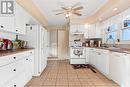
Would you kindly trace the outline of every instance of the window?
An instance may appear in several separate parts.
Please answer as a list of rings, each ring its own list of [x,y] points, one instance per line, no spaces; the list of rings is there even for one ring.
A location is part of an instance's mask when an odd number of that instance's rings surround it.
[[[116,33],[118,26],[117,24],[110,24],[112,25],[108,26],[107,31],[107,39],[109,39],[116,40],[117,38],[117,33],[116,35],[117,31]]]
[[[130,40],[130,28],[125,28],[127,29],[123,29],[122,32],[122,40]]]
[[[116,32],[109,32],[107,35],[107,39],[111,39],[116,40],[117,39],[116,34]]]

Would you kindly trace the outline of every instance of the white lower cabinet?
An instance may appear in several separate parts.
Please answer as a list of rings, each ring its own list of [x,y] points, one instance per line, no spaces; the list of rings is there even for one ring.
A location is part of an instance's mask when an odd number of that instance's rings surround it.
[[[122,87],[130,87],[130,54],[115,52],[114,52],[107,50],[92,48],[90,48],[89,53],[89,59],[90,64],[100,71],[100,72],[110,79],[114,81]]]
[[[86,64],[89,64],[89,59],[90,53],[89,55],[90,51],[89,53],[89,48],[86,48]]]
[[[33,71],[34,65],[33,61],[34,59],[34,51],[33,50],[25,52],[24,52],[16,54],[15,53],[15,57],[18,59],[16,60],[12,62],[12,61],[9,62],[8,60],[8,64],[4,65],[5,66],[0,66],[0,77],[3,79],[0,79],[0,87],[24,87],[27,82],[31,79],[33,74],[34,74],[34,69]],[[5,56],[5,58],[10,59],[11,56],[7,57],[9,56]],[[22,56],[24,58],[19,57]],[[21,58],[19,59],[17,58]]]
[[[90,59],[90,64],[94,66],[95,68],[96,66],[97,60],[95,48],[90,48],[89,53],[90,51],[90,57],[89,55]]]
[[[107,75],[108,77],[109,71],[109,51],[105,50],[97,50],[97,67],[99,70],[100,71],[105,75]]]
[[[110,57],[110,69],[109,67],[110,73],[110,78],[120,85],[122,87],[130,87],[130,55],[123,53],[111,52]]]

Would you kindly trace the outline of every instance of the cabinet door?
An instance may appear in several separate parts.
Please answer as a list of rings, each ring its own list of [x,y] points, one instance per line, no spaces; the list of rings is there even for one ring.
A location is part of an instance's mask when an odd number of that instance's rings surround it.
[[[24,72],[20,73],[18,73],[20,74],[14,77],[14,78],[9,81],[9,83],[8,83],[1,87],[24,87],[25,86],[24,79],[25,81],[24,77],[25,79]]]
[[[13,64],[8,65],[3,67],[0,67],[0,78],[1,76],[0,83],[0,87],[3,87],[4,85],[5,84],[12,79],[15,75],[15,73],[14,69],[15,69]]]
[[[14,17],[0,17],[0,30],[10,32],[14,32]]]
[[[129,75],[130,77],[129,73],[130,75],[129,70],[129,65],[130,67],[129,58],[130,57],[126,56],[124,55],[126,54],[113,52],[111,53],[110,62],[110,68],[109,66],[110,72],[110,76],[112,80],[113,80],[121,86],[124,87],[130,87],[129,80],[130,80]]]
[[[97,61],[96,60],[96,54],[95,49],[90,49],[90,65],[91,63],[94,67],[95,66]]]
[[[90,55],[89,48],[86,48],[86,62],[88,65],[89,61],[90,57],[89,59]]]
[[[26,16],[25,13],[24,9],[18,4],[16,2],[16,10],[15,21],[16,29],[16,33],[22,34],[26,34],[26,30],[25,17]]]
[[[102,38],[101,31],[101,24],[100,23],[96,23],[95,34],[95,38]]]
[[[84,34],[85,30],[85,25],[77,25],[78,29],[78,31]]]
[[[89,38],[95,38],[95,24],[91,24],[89,27]]]
[[[71,33],[75,33],[76,32],[78,27],[76,26],[78,25],[70,25],[70,31]]]
[[[109,72],[108,71],[109,66],[108,68],[109,65],[109,62],[108,57],[109,59],[108,55],[109,57],[109,53],[105,53],[101,52],[104,50],[100,51],[98,55],[99,55],[98,58],[98,68],[103,74],[108,75]]]

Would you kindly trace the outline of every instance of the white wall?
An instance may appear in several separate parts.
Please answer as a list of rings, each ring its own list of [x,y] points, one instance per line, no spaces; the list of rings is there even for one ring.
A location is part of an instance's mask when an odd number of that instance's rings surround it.
[[[113,24],[113,23],[118,25],[118,29],[115,31],[117,34],[117,39],[120,39],[120,42],[118,43],[117,41],[116,44],[128,44],[130,43],[130,41],[123,41],[122,38],[122,33],[123,25],[122,27],[123,21],[123,19],[128,16],[130,16],[130,8],[128,8],[128,9],[116,15],[111,17],[106,20],[101,22],[101,26],[103,39],[103,43],[107,42],[106,41],[106,33],[105,33],[108,26],[112,24]]]

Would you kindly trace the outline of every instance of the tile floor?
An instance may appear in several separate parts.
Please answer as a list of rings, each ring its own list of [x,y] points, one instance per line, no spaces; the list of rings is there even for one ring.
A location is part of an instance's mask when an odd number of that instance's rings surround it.
[[[48,61],[48,63],[47,67],[44,71],[40,77],[33,77],[31,81],[29,82],[28,83],[25,87],[120,87],[117,84],[112,81],[109,80],[104,76],[100,73],[99,72],[95,73],[94,73],[89,69],[73,69],[71,65],[70,65],[68,61]]]

